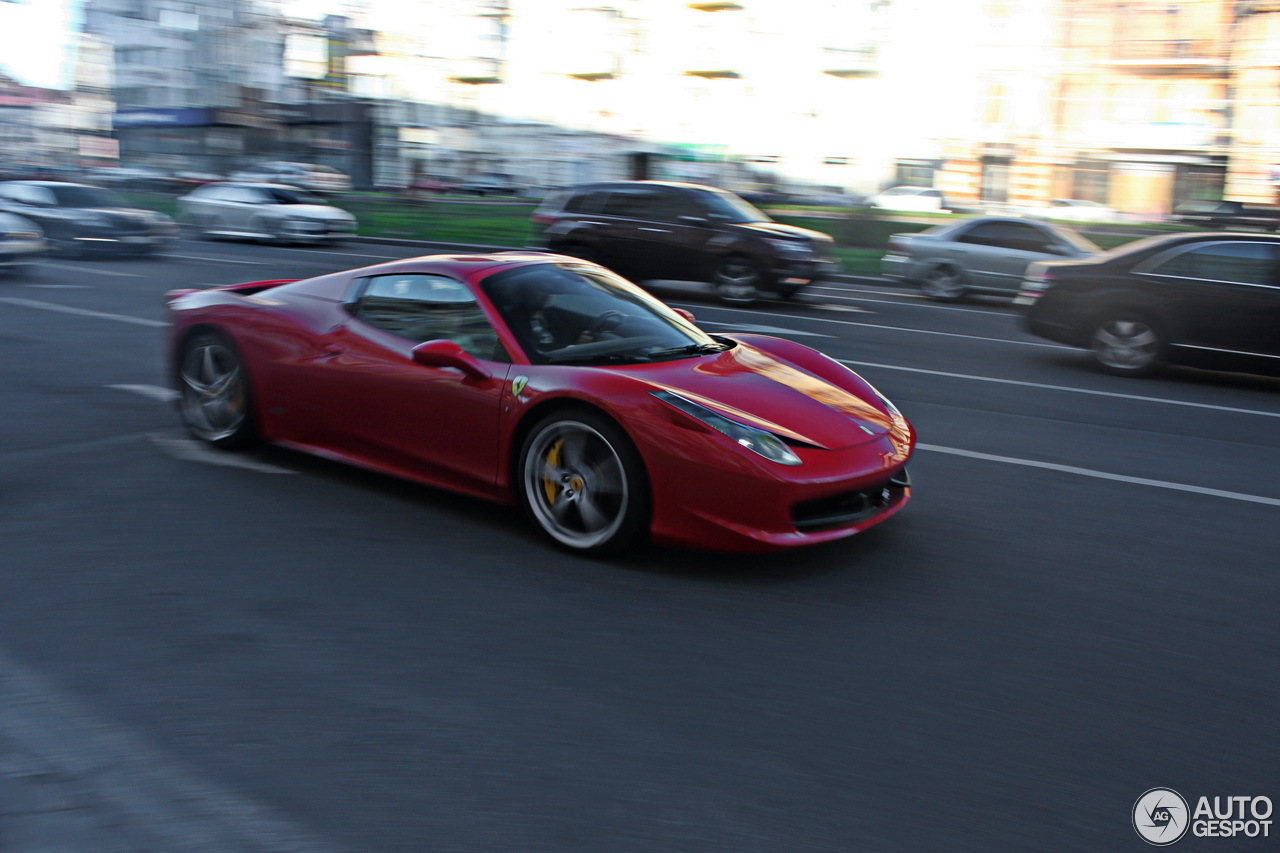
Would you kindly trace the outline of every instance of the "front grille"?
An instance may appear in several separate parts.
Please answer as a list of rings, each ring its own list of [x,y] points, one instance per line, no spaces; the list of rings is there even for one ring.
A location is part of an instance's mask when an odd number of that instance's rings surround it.
[[[894,488],[904,488],[910,484],[905,469],[889,479],[864,489],[799,503],[792,507],[792,522],[797,531],[810,532],[843,527],[871,517],[887,508],[892,500]]]

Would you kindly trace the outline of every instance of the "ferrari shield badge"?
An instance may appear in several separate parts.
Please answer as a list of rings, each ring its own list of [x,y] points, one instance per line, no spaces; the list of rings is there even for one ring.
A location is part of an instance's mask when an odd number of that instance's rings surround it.
[[[528,384],[528,377],[523,375],[515,377],[512,381],[511,388],[513,396],[519,397],[522,392]]]

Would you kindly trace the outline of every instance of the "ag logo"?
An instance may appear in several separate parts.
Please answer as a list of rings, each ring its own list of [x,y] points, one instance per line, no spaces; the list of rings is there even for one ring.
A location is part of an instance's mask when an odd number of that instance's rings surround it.
[[[1154,788],[1145,792],[1134,805],[1132,818],[1133,826],[1142,839],[1155,846],[1165,846],[1173,844],[1183,837],[1189,826],[1189,813],[1186,801],[1177,792],[1167,788]]]
[[[513,396],[519,397],[520,395],[527,385],[529,380],[527,376],[519,375],[512,380],[511,388]]]

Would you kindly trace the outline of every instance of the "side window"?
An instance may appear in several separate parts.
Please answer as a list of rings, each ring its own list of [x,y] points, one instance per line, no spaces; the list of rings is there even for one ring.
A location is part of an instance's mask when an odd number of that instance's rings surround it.
[[[1270,244],[1245,242],[1223,242],[1197,245],[1166,260],[1157,262],[1148,272],[1154,274],[1250,284],[1277,285],[1275,248]]]
[[[978,223],[957,238],[958,242],[1041,253],[1053,253],[1058,244],[1048,235],[1033,226],[1020,223],[1000,222]]]
[[[642,219],[655,219],[658,206],[658,195],[654,190],[647,188],[640,189],[621,189],[613,191],[609,196],[601,212],[606,215]]]
[[[26,204],[52,204],[55,200],[52,194],[43,188],[24,184],[17,184],[6,188],[6,196],[15,201]]]
[[[469,290],[458,281],[444,276],[423,274],[374,276],[351,308],[353,315],[369,324],[416,343],[441,339],[454,341],[472,356],[488,360],[509,361],[493,329]]]
[[[247,187],[237,186],[225,188],[223,194],[219,200],[231,202],[251,204],[258,203],[260,199],[257,191]]]
[[[604,190],[595,190],[574,195],[564,206],[564,212],[583,213],[599,213],[609,193]]]

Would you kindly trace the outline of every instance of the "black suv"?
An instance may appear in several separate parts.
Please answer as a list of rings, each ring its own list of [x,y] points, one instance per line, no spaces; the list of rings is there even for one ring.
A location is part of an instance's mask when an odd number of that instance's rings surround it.
[[[734,304],[752,304],[763,291],[789,299],[805,285],[836,269],[833,238],[823,233],[776,222],[733,193],[706,186],[674,182],[626,181],[583,185],[552,193],[531,216],[537,230],[534,247],[595,261],[635,281],[671,280],[711,282],[722,300]]]

